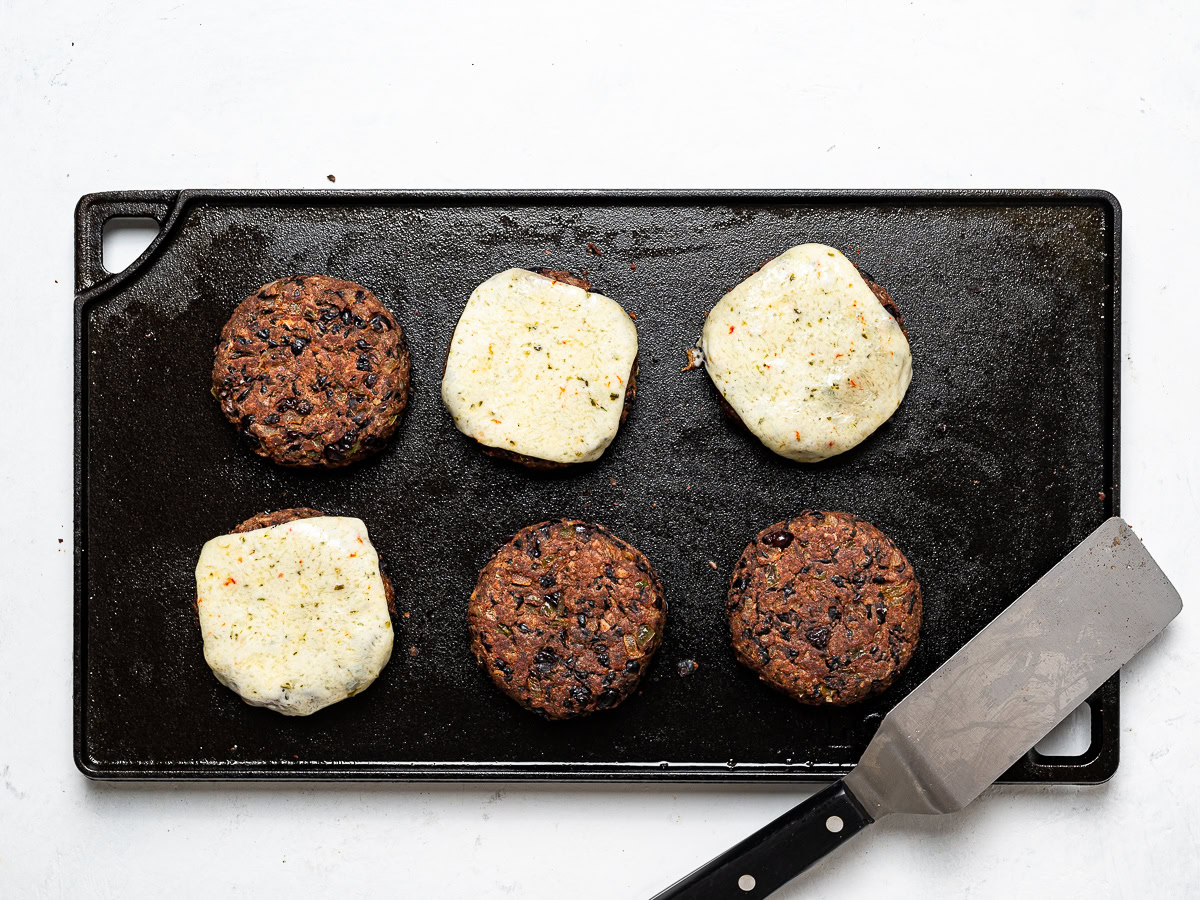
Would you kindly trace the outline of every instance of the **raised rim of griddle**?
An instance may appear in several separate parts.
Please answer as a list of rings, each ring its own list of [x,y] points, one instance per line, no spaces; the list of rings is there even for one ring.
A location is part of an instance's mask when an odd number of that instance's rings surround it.
[[[75,209],[74,403],[74,651],[73,656],[74,762],[82,774],[98,780],[315,780],[687,782],[829,782],[849,772],[855,761],[838,764],[764,764],[717,761],[641,763],[462,763],[433,761],[378,763],[280,761],[245,763],[205,761],[187,765],[128,763],[103,764],[88,758],[86,728],[86,586],[83,561],[86,545],[85,403],[87,376],[82,327],[87,306],[140,277],[166,246],[191,207],[201,203],[236,206],[258,202],[302,206],[457,204],[482,206],[520,203],[685,205],[776,202],[850,206],[870,202],[892,205],[914,202],[931,205],[1029,206],[1099,204],[1107,209],[1108,328],[1104,363],[1109,376],[1104,392],[1106,411],[1105,507],[1108,515],[1119,515],[1121,244],[1122,208],[1114,193],[1101,189],[854,189],[804,190],[471,190],[208,189],[107,191],[82,195]],[[1050,758],[1032,750],[997,781],[1008,783],[1099,784],[1111,778],[1119,763],[1119,671],[1089,698],[1092,742],[1084,757]],[[151,217],[162,230],[138,258],[120,273],[109,273],[102,264],[103,226],[116,216]]]

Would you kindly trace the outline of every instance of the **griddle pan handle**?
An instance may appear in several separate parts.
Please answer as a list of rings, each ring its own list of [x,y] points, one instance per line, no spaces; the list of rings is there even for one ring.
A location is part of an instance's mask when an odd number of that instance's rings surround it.
[[[781,816],[757,832],[655,896],[652,900],[738,900],[742,898],[764,898],[839,847],[874,821],[841,780]]]
[[[76,293],[80,294],[90,290],[115,277],[103,265],[103,231],[105,223],[111,219],[127,217],[154,219],[161,228],[165,228],[179,191],[115,191],[84,195],[77,205],[75,213],[76,221],[75,272]],[[162,237],[162,232],[142,255],[148,255]]]

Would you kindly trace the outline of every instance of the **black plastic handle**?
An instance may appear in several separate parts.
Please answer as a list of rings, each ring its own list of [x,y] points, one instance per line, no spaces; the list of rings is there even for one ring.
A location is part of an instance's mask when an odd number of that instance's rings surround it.
[[[773,821],[760,830],[655,896],[652,900],[732,900],[766,897],[845,842],[874,821],[842,781],[838,781]]]

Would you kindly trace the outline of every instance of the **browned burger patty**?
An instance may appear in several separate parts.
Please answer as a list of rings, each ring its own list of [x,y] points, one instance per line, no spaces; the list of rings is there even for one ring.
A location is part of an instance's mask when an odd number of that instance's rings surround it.
[[[231,530],[231,534],[242,533],[283,524],[297,520],[322,516],[326,513],[310,508],[292,508],[278,511],[261,513],[251,517]],[[383,569],[381,560],[380,571],[388,608],[394,619],[396,613],[394,589],[392,584]]]
[[[740,662],[757,672],[763,681],[806,704],[849,705],[887,688],[909,662],[917,644],[922,614],[921,590],[910,563],[896,545],[876,527],[851,513],[808,511],[762,530],[743,552],[735,568],[728,593],[727,610],[734,648]]]
[[[257,453],[284,466],[329,468],[347,465],[382,448],[396,428],[407,405],[410,387],[410,360],[401,326],[372,292],[358,284],[321,275],[292,276],[270,283],[240,303],[222,330],[215,354],[211,388],[226,417],[245,435]]]
[[[469,601],[468,616],[472,652],[499,688],[524,707],[551,719],[563,719],[617,706],[634,691],[662,640],[667,608],[659,578],[643,554],[601,526],[574,520],[560,520],[527,526],[499,549],[482,571]]]

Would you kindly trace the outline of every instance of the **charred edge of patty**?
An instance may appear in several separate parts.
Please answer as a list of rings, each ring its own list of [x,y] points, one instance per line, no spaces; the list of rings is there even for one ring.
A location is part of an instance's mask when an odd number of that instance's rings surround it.
[[[542,267],[531,270],[538,274],[556,281],[580,288],[591,293],[592,285],[585,277],[575,275],[565,270],[560,270]]]
[[[290,508],[273,512],[265,512],[254,515],[231,530],[228,534],[237,534],[270,527],[308,518],[325,516],[324,512],[311,508]]]
[[[868,275],[859,270],[859,274],[888,313],[895,319],[906,339],[908,335],[903,316],[898,306],[887,290],[877,283]]]

